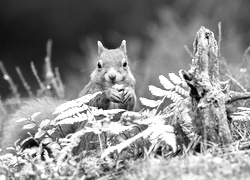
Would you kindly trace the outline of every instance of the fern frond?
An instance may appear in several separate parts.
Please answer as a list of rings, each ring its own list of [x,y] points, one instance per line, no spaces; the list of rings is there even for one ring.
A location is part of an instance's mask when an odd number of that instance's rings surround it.
[[[130,120],[138,119],[143,117],[143,114],[139,112],[129,111],[127,111],[122,114],[121,119],[124,120],[124,119],[127,120],[129,119]]]
[[[78,114],[80,115],[69,117],[68,117],[57,122],[56,125],[67,124],[73,124],[77,122],[79,122],[86,121],[87,119],[87,115],[85,114]]]
[[[163,86],[164,88],[168,90],[174,88],[174,86],[165,76],[161,75],[159,77],[160,82]]]
[[[102,92],[96,92],[98,93],[90,94],[86,95],[77,99],[69,101],[63,104],[56,108],[55,112],[52,114],[58,114],[54,120],[54,123],[55,121],[57,125],[60,124],[72,124],[76,122],[80,122],[93,119],[94,116],[102,115],[105,116],[112,116],[110,115],[115,114],[118,112],[125,111],[123,110],[114,110],[106,111],[100,110],[94,107],[90,107],[87,105],[85,104],[87,103],[97,95],[101,93]],[[90,111],[91,111],[91,113],[87,112]]]
[[[245,121],[249,119],[245,116],[239,115],[234,115],[232,116],[231,116],[234,122],[235,121]]]
[[[245,111],[250,111],[250,108],[246,107],[237,107],[238,110]]]
[[[237,109],[241,111],[240,113],[243,113],[247,115],[250,115],[250,108],[244,107],[238,107]],[[233,113],[236,114],[237,114],[237,112]]]
[[[70,100],[72,101],[68,101],[59,106],[58,106],[53,114],[58,114],[66,112],[71,109],[74,109],[74,107],[76,111],[77,107],[79,110],[80,108],[82,112],[83,111],[87,109],[89,107],[86,104],[82,103],[82,104],[74,100]]]
[[[151,109],[153,110],[146,109],[148,110],[143,111],[140,113],[143,118],[144,116],[144,119],[148,117],[154,116],[156,114],[157,110],[155,109]]]
[[[160,97],[164,97],[166,95],[167,91],[165,90],[163,90],[154,86],[150,85],[149,88],[150,91],[152,95]]]
[[[178,85],[176,86],[175,87],[175,91],[179,93],[181,95],[185,97],[188,97],[189,96],[189,92],[183,88]]]
[[[90,111],[91,109],[91,114],[95,116],[100,116],[100,115],[108,117],[109,116],[111,116],[121,112],[123,112],[126,110],[122,109],[114,109],[106,110],[100,109],[93,107],[89,107]]]
[[[179,93],[169,91],[166,93],[166,97],[170,99],[174,102],[179,102],[177,101],[183,100],[183,97],[178,94]]]
[[[88,94],[79,98],[74,100],[68,101],[57,107],[54,113],[52,114],[56,114],[61,113],[67,110],[68,109],[72,109],[70,108],[76,107],[87,108],[87,105],[86,105],[90,100],[94,98],[99,94],[101,94],[101,92],[97,92],[93,94]]]
[[[116,151],[119,153],[124,149],[137,140],[141,138],[148,139],[151,141],[149,142],[164,142],[172,147],[173,152],[177,151],[176,150],[176,137],[174,133],[174,129],[172,126],[163,124],[164,121],[160,118],[159,117],[155,117],[154,119],[154,123],[151,125],[145,130],[131,138],[126,140],[123,142],[115,146],[111,146],[109,147],[102,153],[101,158],[103,158],[115,151]]]
[[[149,107],[153,108],[158,106],[162,101],[160,100],[155,101],[157,100],[151,100],[144,98],[141,97],[140,100],[143,105]]]
[[[87,103],[98,95],[103,93],[99,91],[97,92],[92,94],[88,94],[77,99],[77,103],[78,102],[86,104]]]
[[[58,115],[54,120],[57,121],[63,120],[63,119],[74,116],[74,115],[79,114],[86,110],[86,108],[76,107],[72,107],[74,108],[71,108]]]
[[[174,84],[178,85],[182,83],[182,81],[180,77],[173,73],[169,73],[169,77],[170,79]]]
[[[250,108],[246,107],[238,107],[237,110],[238,108],[239,112],[234,112],[231,116],[234,121],[246,121],[250,120]]]
[[[117,134],[117,135],[125,131],[127,131],[131,130],[134,126],[125,126],[119,123],[115,122],[110,122],[105,128],[105,126],[102,128],[102,132],[107,132],[113,134]]]
[[[243,110],[242,112],[234,112],[233,115],[243,116],[247,116],[247,112],[246,114]]]

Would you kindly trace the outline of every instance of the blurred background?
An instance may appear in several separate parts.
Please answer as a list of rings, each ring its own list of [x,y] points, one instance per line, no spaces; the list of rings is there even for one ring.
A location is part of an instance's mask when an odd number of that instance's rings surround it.
[[[228,62],[237,64],[241,62],[245,50],[250,44],[250,18],[249,13],[250,1],[244,0],[203,0],[197,1],[185,0],[91,0],[0,0],[0,58],[23,96],[27,95],[15,70],[16,66],[20,67],[25,77],[34,91],[39,87],[30,68],[30,62],[33,60],[41,76],[43,71],[44,58],[46,54],[46,43],[48,39],[53,39],[52,58],[53,66],[59,67],[62,79],[66,86],[66,93],[68,99],[76,97],[80,90],[89,80],[89,75],[94,68],[97,51],[97,40],[101,41],[106,48],[118,48],[124,38],[127,42],[128,54],[132,68],[137,80],[137,94],[141,97],[151,97],[147,87],[151,84],[160,87],[158,78],[161,74],[166,76],[171,72],[178,73],[179,69],[189,70],[191,59],[184,47],[185,44],[192,51],[193,40],[200,26],[205,26],[214,32],[218,38],[218,23],[222,22],[222,42],[221,53]],[[0,77],[0,94],[2,98],[7,98],[10,94],[8,83]]]

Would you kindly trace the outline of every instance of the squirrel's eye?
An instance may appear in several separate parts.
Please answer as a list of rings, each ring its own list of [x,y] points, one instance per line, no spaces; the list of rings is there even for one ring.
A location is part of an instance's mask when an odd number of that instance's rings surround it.
[[[102,63],[99,61],[97,64],[98,69],[101,69],[102,67]]]
[[[126,68],[128,63],[126,62],[128,61],[124,61],[123,63],[123,67]]]

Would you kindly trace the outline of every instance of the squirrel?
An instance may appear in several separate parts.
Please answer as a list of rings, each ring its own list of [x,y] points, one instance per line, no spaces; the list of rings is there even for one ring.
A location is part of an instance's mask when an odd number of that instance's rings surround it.
[[[118,49],[109,50],[104,47],[100,41],[98,41],[98,61],[95,69],[92,73],[90,77],[90,81],[83,89],[80,93],[80,97],[87,94],[92,94],[101,90],[102,94],[93,99],[89,104],[89,105],[104,109],[104,110],[111,109],[118,109],[134,110],[136,102],[135,87],[135,79],[129,68],[128,61],[126,45],[126,41],[124,39]]]
[[[135,79],[129,67],[127,53],[126,45],[126,41],[123,40],[120,47],[116,49],[106,49],[99,40],[97,44],[98,46],[98,55],[97,59],[98,61],[95,68],[90,77],[90,81],[81,91],[79,95],[80,97],[88,94],[92,94],[99,91],[102,93],[98,95],[87,104],[92,106],[106,110],[109,109],[123,109],[131,111],[135,109],[136,102],[135,85]],[[38,119],[39,123],[45,119],[50,119],[53,117],[52,115],[55,108],[64,102],[63,100],[58,100],[51,98],[39,98],[37,99],[33,99],[29,101],[26,101],[24,105],[11,116],[5,126],[2,140],[1,145],[2,149],[13,145],[16,140],[20,138],[20,142],[29,136],[27,133],[30,130],[22,130],[22,126],[26,123],[21,123],[14,122],[21,118],[29,118],[33,113],[40,112],[44,115]],[[81,129],[84,125],[78,123],[74,123],[71,127],[64,127],[63,130],[65,135],[76,132]],[[23,144],[22,149],[28,148],[34,145],[39,145],[33,142],[29,142],[24,145]],[[86,146],[86,142],[80,143],[78,150],[75,152],[79,152],[80,148],[83,149],[82,146]],[[32,129],[31,134],[33,135],[36,133],[37,129]]]

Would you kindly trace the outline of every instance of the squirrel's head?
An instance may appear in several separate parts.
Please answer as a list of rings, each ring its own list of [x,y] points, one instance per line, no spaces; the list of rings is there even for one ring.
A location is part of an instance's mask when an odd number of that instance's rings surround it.
[[[115,84],[119,84],[130,83],[135,84],[135,80],[129,68],[128,61],[126,45],[126,41],[124,40],[123,40],[119,48],[115,49],[110,49],[110,50],[105,48],[99,40],[98,43],[98,61],[95,69],[91,76],[91,79],[97,83],[106,84],[111,86]]]

